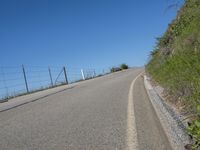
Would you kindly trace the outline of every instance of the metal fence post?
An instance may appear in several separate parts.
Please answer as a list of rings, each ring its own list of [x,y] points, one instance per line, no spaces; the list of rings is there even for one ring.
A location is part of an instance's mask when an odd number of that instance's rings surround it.
[[[66,71],[66,67],[65,66],[63,67],[65,78],[66,84],[68,84],[67,74]]]
[[[5,73],[3,67],[1,67],[1,71],[3,79],[3,83],[6,91],[6,95],[8,98],[9,94],[9,93],[6,81]]]
[[[28,84],[27,81],[25,69],[23,64],[22,66],[23,74],[26,87],[27,93],[29,92]]]
[[[96,72],[94,68],[93,74],[93,78],[96,77]]]
[[[82,79],[85,80],[85,77],[83,69],[81,69]]]
[[[51,71],[50,66],[48,69],[51,82],[51,86],[53,87],[53,83]]]

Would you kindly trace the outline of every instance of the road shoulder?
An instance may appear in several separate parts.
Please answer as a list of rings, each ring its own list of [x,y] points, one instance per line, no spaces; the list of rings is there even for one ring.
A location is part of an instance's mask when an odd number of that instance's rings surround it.
[[[148,77],[146,76],[144,76],[144,82],[145,88],[147,92],[149,98],[153,106],[158,117],[169,140],[171,145],[172,145],[173,149],[179,150],[183,150],[185,149],[184,146],[189,143],[190,143],[190,140],[184,129],[185,128],[178,117],[170,106],[168,106],[165,102],[159,95],[153,87],[150,82]]]
[[[152,105],[149,99],[145,89],[142,76],[140,76],[135,83],[133,90],[133,99],[135,115],[137,132],[138,137],[139,149],[142,150],[152,149],[153,150],[170,150],[172,149],[167,137]]]

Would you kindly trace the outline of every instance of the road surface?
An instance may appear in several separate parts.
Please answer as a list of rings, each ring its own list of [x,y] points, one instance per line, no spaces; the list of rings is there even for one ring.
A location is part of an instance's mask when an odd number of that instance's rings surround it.
[[[6,109],[0,112],[0,149],[3,150],[129,150],[133,149],[148,150],[170,150],[171,147],[145,91],[142,76],[138,75],[144,70],[140,68],[138,69],[132,69],[108,75],[98,78],[70,85],[70,88],[54,93],[48,93],[48,96],[44,96],[34,101],[28,102],[17,107]],[[18,101],[26,99],[26,96],[18,99]],[[34,94],[30,96],[34,99]],[[15,101],[15,99],[9,101]]]

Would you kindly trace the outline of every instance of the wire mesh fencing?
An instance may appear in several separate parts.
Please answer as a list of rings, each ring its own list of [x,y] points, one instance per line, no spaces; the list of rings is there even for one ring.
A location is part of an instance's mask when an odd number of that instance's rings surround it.
[[[25,66],[21,65],[23,66],[0,67],[0,102],[4,102],[3,101],[11,98],[29,93],[54,87],[58,86],[72,83],[93,78],[109,73],[109,69],[94,69],[88,68],[84,69],[76,68],[68,68],[61,66],[51,66],[47,67],[43,66]]]

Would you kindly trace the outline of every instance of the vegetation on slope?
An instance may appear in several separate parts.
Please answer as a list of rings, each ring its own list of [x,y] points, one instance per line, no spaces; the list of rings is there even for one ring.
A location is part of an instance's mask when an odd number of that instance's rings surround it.
[[[164,86],[168,93],[173,96],[174,103],[180,101],[184,105],[186,110],[195,115],[195,120],[192,125],[196,127],[192,127],[188,130],[195,139],[196,137],[196,145],[200,145],[200,137],[195,135],[200,135],[200,118],[199,114],[200,100],[200,0],[185,0],[184,4],[178,13],[176,19],[172,21],[167,30],[162,37],[157,39],[157,44],[155,48],[151,53],[151,58],[149,62],[146,67],[147,72],[151,75],[154,80]]]
[[[126,64],[124,63],[122,64],[118,67],[112,67],[110,70],[111,73],[116,72],[123,70],[129,69],[129,66]]]

